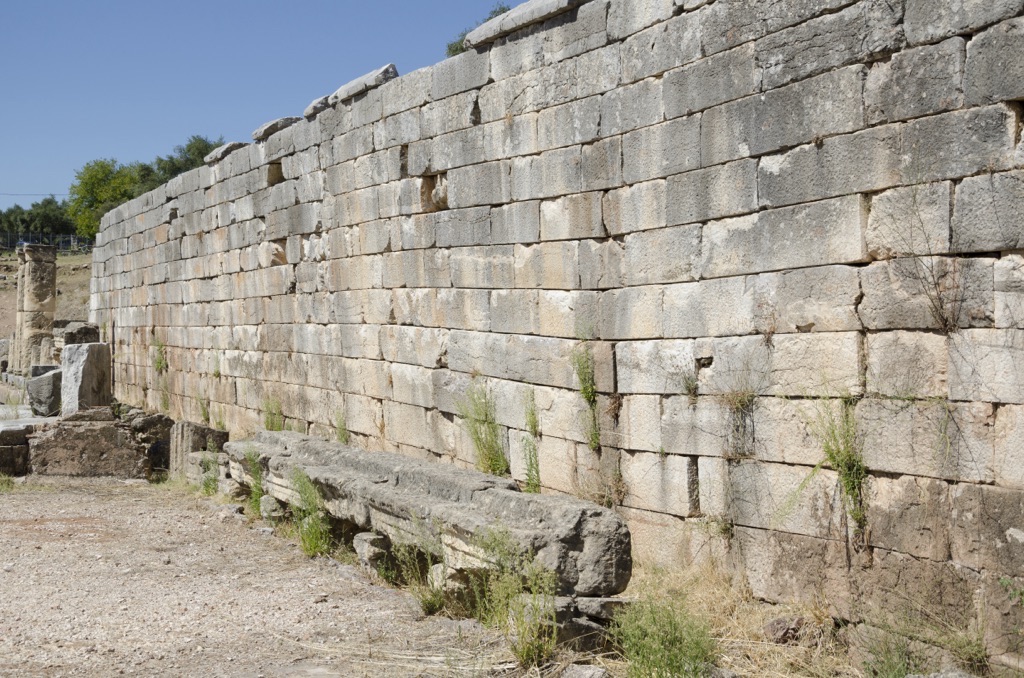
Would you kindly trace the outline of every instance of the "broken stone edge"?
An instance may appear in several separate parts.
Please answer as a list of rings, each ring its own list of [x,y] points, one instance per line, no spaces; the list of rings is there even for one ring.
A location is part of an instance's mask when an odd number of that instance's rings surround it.
[[[257,453],[263,472],[266,494],[296,506],[300,499],[292,484],[292,473],[298,467],[319,487],[328,513],[365,531],[372,530],[398,543],[418,543],[426,527],[440,542],[449,566],[457,570],[483,569],[490,566],[472,537],[496,529],[504,531],[525,550],[532,551],[538,563],[558,574],[560,595],[611,597],[625,590],[632,575],[631,537],[626,524],[614,511],[570,496],[521,493],[513,481],[455,467],[384,452],[370,452],[289,432],[260,432],[251,440],[225,443],[227,475],[234,481],[251,487],[253,480],[245,455]]]
[[[398,77],[398,72],[395,64],[391,63],[358,78],[342,86],[332,94],[327,97],[327,104],[324,108],[349,100],[361,94],[378,87]],[[312,102],[304,114],[309,117],[312,110],[323,103],[323,97]]]
[[[589,1],[590,0],[532,0],[517,6],[508,12],[488,21],[468,33],[464,41],[464,46],[468,49],[482,46],[530,25],[541,22],[558,15],[569,11]]]
[[[225,158],[231,153],[248,145],[241,142],[230,142],[216,148],[204,157],[204,162],[211,166],[216,164]]]
[[[264,141],[274,134],[293,125],[303,119],[299,117],[284,117],[264,124],[252,133],[253,141],[260,142]]]

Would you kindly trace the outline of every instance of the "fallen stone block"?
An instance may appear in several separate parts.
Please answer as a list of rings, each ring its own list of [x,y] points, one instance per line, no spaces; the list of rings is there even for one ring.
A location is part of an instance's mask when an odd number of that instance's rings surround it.
[[[0,446],[0,474],[11,476],[25,475],[28,470],[28,451],[29,449],[27,445],[17,445],[15,446]]]
[[[340,102],[344,102],[352,99],[360,94],[364,93],[398,77],[398,71],[394,64],[387,64],[342,86],[328,97],[328,104],[333,107]]]
[[[61,408],[62,370],[58,369],[40,376],[29,379],[26,384],[29,403],[34,415],[47,417],[60,414]]]
[[[112,400],[111,389],[111,354],[109,345],[104,343],[92,343],[67,346],[62,353],[61,415],[67,417],[84,408],[110,405]]]
[[[253,140],[259,142],[267,140],[270,136],[293,125],[302,119],[298,117],[286,117],[277,119],[264,124],[252,133]]]
[[[63,332],[63,342],[65,346],[77,344],[96,343],[100,342],[100,335],[98,326],[89,323],[75,322],[71,322],[65,328]]]
[[[29,465],[31,473],[43,475],[83,476],[87,477],[108,476],[124,478],[146,478],[152,466],[145,447],[137,442],[128,426],[116,420],[109,408],[96,408],[81,412],[37,433],[29,440]]]
[[[506,534],[525,552],[533,552],[536,562],[557,573],[559,594],[586,596],[610,596],[624,591],[632,573],[631,538],[625,523],[612,511],[572,497],[520,493],[514,481],[390,453],[369,453],[340,444],[326,442],[289,432],[261,432],[252,440],[227,443],[224,448],[229,458],[226,474],[245,485],[252,482],[245,455],[255,451],[262,466],[267,493],[289,503],[299,503],[292,481],[294,470],[301,469],[320,490],[328,512],[341,521],[385,535],[394,543],[415,543],[426,531],[439,542],[449,566],[460,571],[489,567],[479,539],[498,530]]]

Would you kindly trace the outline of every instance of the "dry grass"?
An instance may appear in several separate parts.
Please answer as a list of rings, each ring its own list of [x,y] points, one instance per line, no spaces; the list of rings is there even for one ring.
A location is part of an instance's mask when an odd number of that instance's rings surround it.
[[[719,655],[717,665],[743,676],[862,676],[861,672],[851,666],[846,649],[838,637],[832,619],[822,606],[773,605],[756,600],[748,591],[733,586],[724,570],[711,565],[703,565],[672,573],[653,568],[637,567],[627,595],[667,600],[685,598],[688,611],[696,618],[707,623],[717,643]],[[800,640],[796,644],[782,645],[766,641],[763,629],[768,622],[781,617],[788,618],[803,617],[804,625]],[[604,657],[602,663],[616,676],[627,676],[627,668],[624,662]]]

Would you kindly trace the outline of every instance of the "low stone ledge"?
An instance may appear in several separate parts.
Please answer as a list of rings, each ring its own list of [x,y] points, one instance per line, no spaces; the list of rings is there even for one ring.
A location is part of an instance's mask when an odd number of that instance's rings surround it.
[[[513,8],[509,11],[484,23],[467,34],[464,42],[465,48],[474,48],[491,42],[525,27],[548,19],[571,10],[589,0],[531,0]]]
[[[256,453],[264,470],[265,492],[292,505],[299,501],[291,482],[294,468],[302,469],[319,488],[329,514],[362,530],[373,530],[398,543],[416,542],[425,528],[435,532],[444,549],[448,565],[458,571],[488,567],[474,538],[496,529],[504,530],[526,551],[534,552],[537,562],[559,575],[559,594],[592,597],[611,596],[623,591],[632,577],[631,536],[624,522],[613,511],[572,497],[521,493],[512,481],[477,472],[389,453],[372,453],[287,432],[261,432],[253,440],[227,443],[224,448],[229,460],[227,476],[248,486],[252,481],[245,454]]]
[[[388,64],[384,66],[345,84],[328,97],[328,105],[332,106],[353,98],[365,92],[378,87],[389,81],[398,77],[398,72],[395,64]],[[316,100],[311,106],[316,105]]]

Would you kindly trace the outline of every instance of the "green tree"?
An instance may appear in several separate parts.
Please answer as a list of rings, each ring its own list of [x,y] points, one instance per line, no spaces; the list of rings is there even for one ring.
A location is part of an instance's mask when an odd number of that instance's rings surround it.
[[[494,7],[486,18],[481,21],[475,26],[462,31],[456,38],[447,44],[446,53],[448,57],[453,57],[466,51],[464,41],[468,33],[475,28],[511,10],[511,7],[503,3],[499,3]]]
[[[28,229],[30,233],[53,235],[59,235],[72,234],[76,232],[75,223],[68,214],[66,201],[58,202],[54,196],[50,196],[33,204],[27,213]]]
[[[77,233],[84,237],[94,237],[98,231],[101,217],[107,212],[120,204],[137,196],[140,184],[139,165],[122,165],[114,159],[98,159],[88,163],[76,172],[75,179],[69,190],[68,213],[75,223]]]

